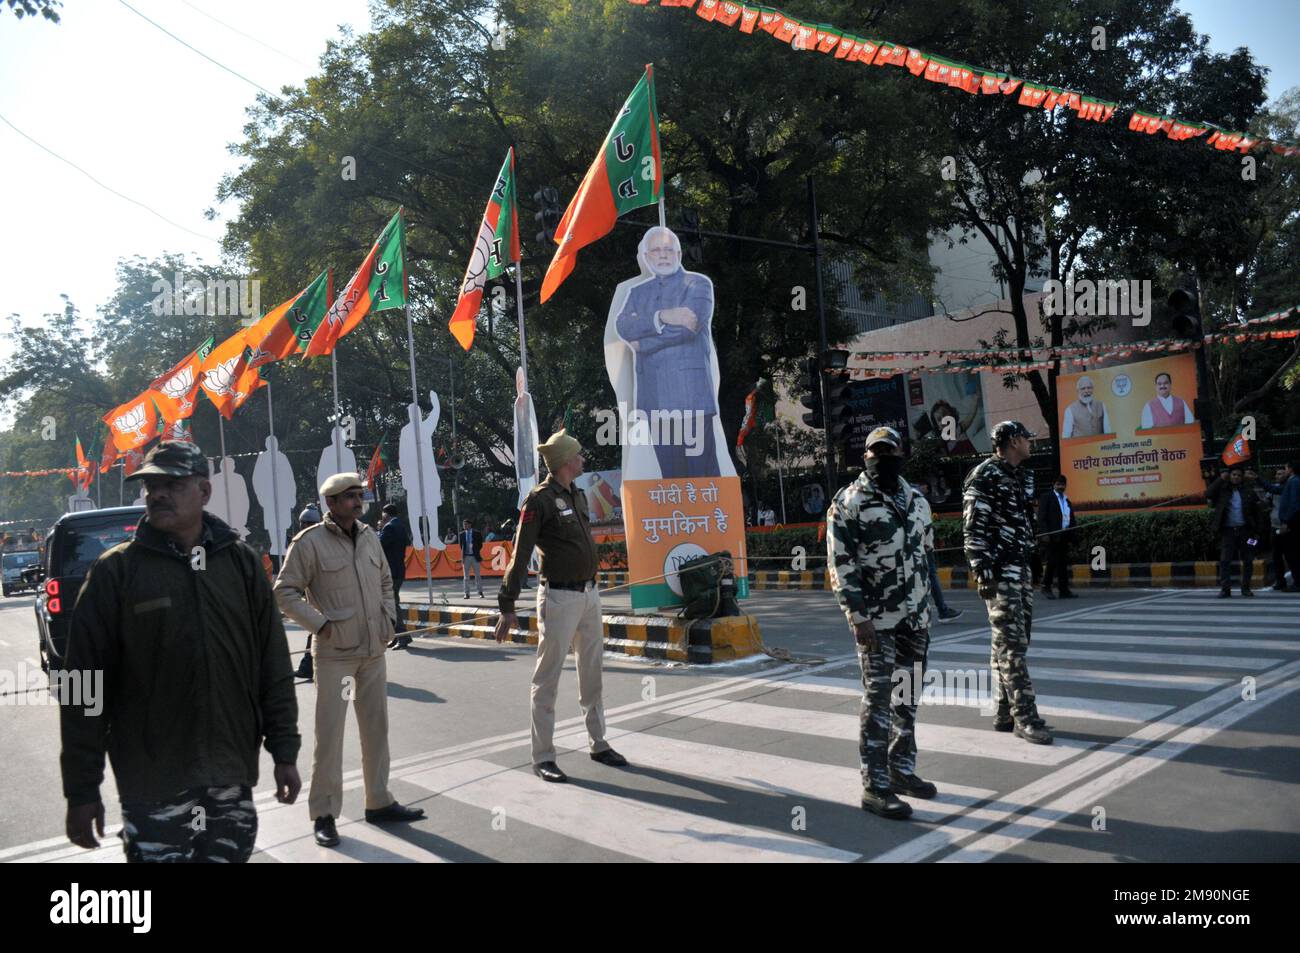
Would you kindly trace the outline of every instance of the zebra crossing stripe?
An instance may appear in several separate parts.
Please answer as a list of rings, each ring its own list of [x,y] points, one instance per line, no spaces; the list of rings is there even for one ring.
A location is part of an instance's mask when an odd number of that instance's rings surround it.
[[[1165,665],[1178,667],[1221,668],[1259,671],[1273,666],[1285,660],[1279,658],[1227,655],[1201,655],[1149,653],[1143,652],[1120,652],[1078,649],[1045,648],[1032,643],[1028,654],[1033,676],[1033,661],[1037,658],[1065,659],[1135,664]],[[989,650],[988,645],[974,645],[952,644],[937,647],[932,651],[933,655],[971,655],[988,656]]]
[[[1048,746],[1031,745],[1009,734],[996,733],[987,727],[978,729],[924,723],[918,719],[916,730],[917,748],[922,753],[944,753],[1030,764],[1055,766],[1075,757],[1096,745],[1068,738],[1057,738],[1055,744]],[[667,714],[700,719],[746,727],[813,735],[826,738],[857,741],[860,734],[859,715],[806,710],[745,702],[730,702],[724,699],[708,699],[686,704],[670,710]]]
[[[489,823],[489,811],[501,811],[509,832],[511,823],[527,824],[631,857],[656,862],[844,862],[859,859],[859,854],[823,845],[809,838],[778,830],[760,829],[642,801],[635,776],[626,776],[627,796],[598,792],[575,784],[555,785],[545,783],[526,770],[473,759],[408,775],[404,780],[447,798],[485,810],[484,823]],[[617,778],[606,788],[619,790]]]

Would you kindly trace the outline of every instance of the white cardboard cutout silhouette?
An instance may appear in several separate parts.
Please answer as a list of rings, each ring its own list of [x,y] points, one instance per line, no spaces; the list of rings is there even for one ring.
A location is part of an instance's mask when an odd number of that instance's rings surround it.
[[[706,419],[712,422],[717,474],[721,477],[735,477],[736,472],[728,451],[717,403],[720,375],[717,353],[710,336],[713,302],[712,281],[704,274],[684,271],[681,266],[680,242],[669,228],[654,227],[647,231],[638,249],[639,275],[618,285],[611,303],[604,338],[607,371],[619,405],[623,479],[629,480],[681,478],[683,474],[663,474],[655,448],[626,416],[625,411],[640,408],[637,381],[637,362],[642,342],[626,339],[619,331],[618,320],[633,289],[661,277],[671,279],[681,270],[690,281],[707,283],[708,314],[697,314],[697,334],[707,334],[708,380],[704,382],[687,381],[685,375],[662,380],[661,397],[645,399],[647,403],[670,411],[673,399],[688,391],[692,383],[697,390],[702,386],[712,395],[712,412]],[[656,335],[645,339],[656,346],[656,351],[673,351],[678,347],[694,343],[685,334],[664,324]],[[651,240],[664,233],[671,237],[676,252],[662,264],[658,274],[648,258],[646,250]],[[664,331],[682,340],[661,348]],[[655,315],[645,315],[642,319],[653,320]],[[675,303],[667,302],[671,311]]]
[[[215,467],[211,477],[212,491],[211,497],[205,509],[225,522],[236,532],[242,541],[248,534],[247,523],[250,506],[246,480],[236,472],[234,459],[228,456],[221,459],[220,467]],[[229,491],[230,512],[226,512],[226,489],[228,485]]]
[[[514,445],[515,465],[519,489],[517,507],[522,508],[525,497],[537,484],[539,454],[537,440],[538,427],[535,410],[522,367],[517,369],[516,380],[517,397],[514,404]]]
[[[270,538],[270,555],[281,556],[286,552],[285,537],[292,530],[295,505],[296,488],[293,474],[289,460],[285,454],[279,451],[277,438],[272,435],[266,438],[266,451],[258,454],[252,476],[253,490],[263,514],[263,521]],[[274,474],[272,464],[274,458]]]
[[[421,419],[418,403],[407,404],[408,422],[402,429],[399,438],[399,468],[405,493],[408,521],[413,537],[413,548],[422,550],[428,546],[442,551],[447,546],[439,536],[437,508],[442,504],[441,484],[433,448],[433,437],[440,415],[440,401],[432,389],[429,393],[431,408],[429,415]],[[424,505],[427,515],[427,538],[421,538],[424,534],[421,524],[420,466],[423,474]],[[420,421],[420,439],[416,435],[416,421]]]
[[[331,432],[331,442],[321,453],[318,464],[316,486],[318,493],[318,503],[322,517],[328,512],[328,507],[323,497],[319,495],[319,489],[328,478],[338,473],[357,473],[357,463],[354,453],[346,444],[342,428],[334,426]],[[342,460],[341,469],[336,460],[335,446],[337,445],[340,451],[337,458]]]

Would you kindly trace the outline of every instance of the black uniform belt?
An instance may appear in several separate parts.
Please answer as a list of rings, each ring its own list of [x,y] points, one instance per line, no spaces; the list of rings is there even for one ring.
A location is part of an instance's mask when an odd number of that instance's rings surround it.
[[[549,588],[581,592],[586,590],[590,586],[594,585],[594,580],[581,581],[575,582],[562,582],[545,579],[542,579],[543,584],[547,585]]]

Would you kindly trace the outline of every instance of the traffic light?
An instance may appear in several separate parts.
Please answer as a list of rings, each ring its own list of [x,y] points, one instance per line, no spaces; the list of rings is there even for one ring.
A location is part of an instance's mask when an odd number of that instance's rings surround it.
[[[849,400],[852,389],[847,370],[849,351],[841,349],[827,349],[822,356],[822,366],[826,372],[826,395],[824,413],[829,436],[832,442],[840,443],[847,439],[850,428],[850,420],[853,412]]]
[[[802,415],[803,423],[813,429],[822,429],[825,425],[823,414],[823,407],[821,385],[821,363],[819,357],[809,357],[805,366],[805,373],[801,381],[803,388],[806,392],[800,399],[801,404],[811,412]]]
[[[684,263],[694,266],[698,266],[703,262],[702,245],[702,237],[700,233],[700,224],[698,212],[692,208],[683,208],[680,214],[683,230],[683,257]]]
[[[533,216],[541,228],[536,234],[536,238],[539,243],[546,244],[554,243],[556,234],[562,215],[559,205],[559,197],[556,188],[547,186],[540,189],[532,197],[540,210]]]
[[[1167,302],[1171,319],[1171,327],[1175,337],[1185,339],[1199,339],[1202,335],[1201,317],[1197,292],[1191,289],[1179,287],[1170,294]]]

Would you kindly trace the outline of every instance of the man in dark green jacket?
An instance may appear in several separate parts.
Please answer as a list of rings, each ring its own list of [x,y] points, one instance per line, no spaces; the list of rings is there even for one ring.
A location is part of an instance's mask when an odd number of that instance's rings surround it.
[[[244,862],[252,854],[258,825],[251,792],[258,779],[259,743],[272,755],[278,800],[292,804],[299,791],[297,705],[286,637],[279,612],[258,556],[222,521],[202,510],[211,495],[207,461],[194,444],[166,441],[155,447],[131,478],[146,480],[145,513],[132,540],[111,548],[95,561],[78,598],[72,619],[66,666],[84,682],[102,672],[102,696],[92,705],[64,697],[61,712],[61,761],[69,840],[85,848],[98,847],[93,828],[103,837],[104,808],[99,794],[106,752],[112,764],[123,811],[123,838],[128,862]]]

